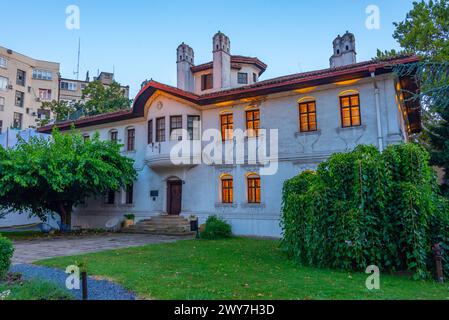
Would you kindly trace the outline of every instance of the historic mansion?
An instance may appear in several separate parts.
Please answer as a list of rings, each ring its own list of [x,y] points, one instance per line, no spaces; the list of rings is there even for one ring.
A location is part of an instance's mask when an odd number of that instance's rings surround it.
[[[306,169],[313,169],[332,154],[353,149],[357,144],[372,144],[382,150],[389,145],[408,141],[410,135],[421,130],[420,107],[418,103],[408,100],[403,92],[418,90],[411,78],[398,78],[393,71],[392,65],[417,62],[417,57],[408,56],[382,61],[375,60],[357,63],[354,35],[347,32],[335,39],[328,69],[288,75],[266,80],[260,80],[268,65],[257,58],[231,54],[231,42],[227,36],[219,31],[212,40],[212,61],[195,65],[194,49],[183,43],[177,48],[177,88],[150,80],[136,96],[131,110],[84,118],[57,124],[61,130],[69,130],[73,123],[87,138],[98,131],[101,138],[119,141],[123,146],[123,154],[134,159],[138,177],[133,186],[119,192],[111,192],[103,198],[86,200],[86,204],[76,207],[72,225],[86,227],[103,227],[109,219],[133,212],[139,221],[160,215],[187,216],[196,215],[202,224],[210,215],[217,215],[231,223],[235,234],[279,237],[281,233],[280,223],[281,201],[283,183]],[[271,163],[275,162],[277,169],[274,174],[264,175],[260,173],[266,164],[247,160],[242,162],[205,163],[203,153],[193,146],[204,146],[209,144],[201,138],[208,129],[215,129],[222,133],[219,146],[235,157],[233,142],[237,139],[232,131],[240,129],[247,132],[244,143],[249,144],[261,138],[259,132],[277,129],[277,157],[269,157]],[[170,151],[182,140],[192,145],[191,162],[173,163]],[[40,128],[40,132],[50,132],[52,127]]]

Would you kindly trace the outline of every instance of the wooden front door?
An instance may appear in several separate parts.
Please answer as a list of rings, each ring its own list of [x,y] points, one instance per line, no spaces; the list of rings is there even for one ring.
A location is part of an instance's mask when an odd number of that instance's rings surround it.
[[[170,215],[178,215],[181,213],[182,195],[182,181],[168,181],[167,190],[167,201],[168,199],[167,208],[167,213]]]

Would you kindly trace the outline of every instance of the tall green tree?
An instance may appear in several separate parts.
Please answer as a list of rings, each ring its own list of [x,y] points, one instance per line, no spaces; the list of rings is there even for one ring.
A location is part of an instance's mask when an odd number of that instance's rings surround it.
[[[42,102],[42,109],[50,111],[57,123],[58,122],[68,120],[71,115],[78,110],[81,106],[77,103],[70,103],[66,101],[61,100],[61,101],[54,100],[52,101],[46,101]],[[45,121],[41,121],[40,125],[42,126],[48,124],[50,119],[46,119]]]
[[[125,90],[116,82],[114,82],[110,85],[105,85],[98,81],[93,81],[88,84],[81,94],[83,94],[82,98],[87,100],[83,106],[84,115],[93,115],[129,109],[132,101],[125,96]]]
[[[393,36],[398,42],[402,49],[399,53],[403,53],[414,52],[422,57],[422,61],[413,65],[398,68],[397,72],[401,75],[408,75],[413,73],[420,86],[420,92],[413,97],[413,99],[420,99],[423,107],[423,122],[424,130],[419,140],[428,147],[431,154],[431,160],[433,164],[444,168],[446,173],[445,178],[449,183],[449,0],[414,1],[413,7],[402,22],[394,23],[396,29]],[[378,52],[378,58],[384,58],[398,53],[392,49],[391,51]],[[449,188],[447,184],[442,188],[446,193]]]
[[[55,129],[51,139],[36,137],[27,142],[21,140],[15,148],[9,149],[0,148],[0,210],[30,211],[34,215],[44,219],[48,213],[56,213],[60,215],[62,223],[71,226],[71,216],[74,206],[84,202],[87,198],[103,196],[110,190],[118,191],[132,183],[136,178],[136,172],[133,166],[134,161],[120,154],[120,145],[110,141],[101,141],[98,134],[87,140],[74,131],[63,135]]]

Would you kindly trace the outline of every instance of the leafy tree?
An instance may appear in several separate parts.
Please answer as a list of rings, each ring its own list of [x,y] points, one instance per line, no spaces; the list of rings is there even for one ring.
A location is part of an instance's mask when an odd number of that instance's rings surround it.
[[[87,99],[83,106],[84,115],[93,115],[111,112],[128,109],[129,109],[132,101],[124,96],[124,89],[116,82],[106,86],[99,81],[95,81],[89,83],[83,91],[82,99]]]
[[[54,129],[51,140],[36,136],[28,142],[22,141],[12,149],[4,149],[0,146],[0,209],[6,210],[27,211],[43,219],[50,213],[55,212],[59,214],[64,225],[70,226],[73,207],[84,202],[86,198],[102,196],[109,190],[118,190],[132,183],[136,177],[136,172],[133,166],[133,160],[120,155],[120,145],[110,141],[100,141],[98,133],[87,140],[73,130],[69,133],[63,134]]]
[[[70,103],[66,101],[60,101],[54,100],[50,102],[48,101],[42,102],[42,109],[47,110],[48,110],[53,114],[56,121],[57,122],[65,121],[65,120],[69,119],[70,115],[72,114],[80,108],[79,104]],[[41,121],[40,126],[48,124],[49,119],[45,119],[48,121]]]
[[[396,67],[396,72],[400,75],[414,75],[420,86],[420,92],[414,95],[411,99],[420,99],[423,107],[423,131],[418,140],[427,147],[431,154],[431,163],[444,168],[446,173],[445,180],[449,183],[449,0],[432,0],[428,1],[413,2],[413,8],[407,15],[405,20],[394,24],[396,28],[393,36],[403,49],[399,52],[415,52],[422,57],[422,61],[412,65]],[[383,58],[394,55],[396,51],[392,50],[384,52],[378,51],[377,58]],[[442,190],[448,192],[449,187],[446,183]]]

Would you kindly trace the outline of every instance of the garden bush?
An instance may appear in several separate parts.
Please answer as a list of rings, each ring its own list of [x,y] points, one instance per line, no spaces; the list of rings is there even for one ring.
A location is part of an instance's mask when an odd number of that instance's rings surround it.
[[[11,264],[11,261],[13,254],[14,251],[12,242],[8,239],[0,235],[0,280],[3,280],[8,272]]]
[[[282,225],[283,231],[282,246],[289,256],[304,265],[363,271],[370,265],[377,265],[384,271],[410,271],[417,277],[425,278],[431,274],[434,266],[432,248],[433,244],[440,243],[443,252],[444,272],[449,277],[449,207],[447,201],[438,194],[434,172],[428,163],[429,155],[422,147],[412,144],[390,145],[382,154],[374,146],[359,146],[352,152],[335,154],[318,166],[317,172],[307,171],[292,179],[285,182],[283,190]]]
[[[229,238],[232,237],[232,230],[230,224],[220,219],[215,216],[210,216],[207,220],[205,226],[205,228],[203,232],[201,232],[200,237],[203,239],[213,240]]]

